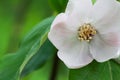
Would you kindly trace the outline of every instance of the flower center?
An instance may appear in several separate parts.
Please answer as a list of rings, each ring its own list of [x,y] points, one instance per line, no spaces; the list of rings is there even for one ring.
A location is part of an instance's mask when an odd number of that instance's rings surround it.
[[[94,35],[97,33],[96,29],[90,24],[88,23],[86,23],[81,26],[80,27],[78,30],[78,39],[81,41],[85,41],[90,42],[90,40],[92,40]]]

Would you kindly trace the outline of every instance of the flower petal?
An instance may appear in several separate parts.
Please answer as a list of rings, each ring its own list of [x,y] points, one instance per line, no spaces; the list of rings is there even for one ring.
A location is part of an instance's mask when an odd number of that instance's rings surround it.
[[[90,54],[88,47],[89,46],[83,43],[79,44],[76,44],[72,46],[70,46],[72,47],[65,51],[59,51],[58,53],[58,57],[66,64],[68,68],[74,69],[83,67],[84,66],[85,66],[90,63],[93,59]]]
[[[82,24],[83,24],[88,21],[88,18],[90,14],[90,12],[92,8],[92,1],[90,0],[69,0],[66,10],[65,14],[66,13],[68,16],[69,14],[69,20],[68,18],[69,23],[75,23],[70,25],[74,26],[78,26],[78,27]]]
[[[80,13],[83,12],[81,13],[85,12],[86,14],[86,11],[90,9],[92,6],[92,1],[90,0],[69,0],[68,5],[67,3],[66,13],[71,13],[75,11],[76,13],[76,11]]]
[[[120,19],[120,3],[118,1],[114,0],[97,0],[97,1],[94,6],[93,9],[93,16],[94,22],[93,23],[95,27],[100,31],[98,32],[105,33],[115,30],[120,30],[120,26],[119,28],[120,24],[120,21],[119,23]]]
[[[101,34],[101,36],[107,44],[108,44],[115,47],[120,47],[120,31],[118,32],[110,32],[106,34]]]
[[[68,48],[73,45],[74,45],[75,42],[79,42],[79,40],[77,38],[77,32],[73,31],[67,23],[66,21],[66,17],[65,14],[62,14],[58,15],[53,23],[50,31],[48,35],[49,40],[55,45],[57,49],[63,50],[67,48],[66,47]]]
[[[106,43],[107,42],[103,40],[105,39],[100,38],[102,37],[97,35],[93,37],[95,38],[91,41],[90,46],[90,51],[94,59],[95,59],[99,62],[103,62],[113,58],[115,58],[119,56],[118,50],[119,52],[119,47],[111,46],[110,44]]]
[[[80,42],[77,38],[78,38],[77,29],[76,31],[72,29],[74,28],[76,28],[69,25],[72,24],[67,22],[68,20],[68,16],[67,18],[66,14],[61,13],[63,14],[58,15],[54,21],[52,25],[51,29],[48,35],[49,39],[56,47],[59,51],[58,54],[59,58],[64,61],[66,65],[70,68],[79,68],[84,66],[91,62],[93,60],[90,55],[89,53],[88,46],[86,46]]]
[[[51,30],[56,24],[63,22],[65,22],[67,17],[66,16],[64,13],[59,13],[61,14],[57,15],[51,26]]]

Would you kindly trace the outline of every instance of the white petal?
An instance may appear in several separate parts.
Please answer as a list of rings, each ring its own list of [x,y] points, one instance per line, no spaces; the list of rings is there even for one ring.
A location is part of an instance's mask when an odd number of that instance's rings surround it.
[[[92,6],[92,1],[90,0],[69,0],[67,5],[66,12],[67,13],[71,13],[75,11],[80,12],[85,12],[91,8]]]
[[[61,14],[57,15],[51,26],[51,30],[56,24],[63,22],[65,22],[67,18],[67,16],[63,13],[59,13]]]
[[[106,43],[112,46],[116,47],[120,47],[120,31],[118,32],[110,32],[106,34],[99,34],[102,36],[100,37],[104,39],[105,42],[106,40]]]
[[[69,20],[68,18],[69,22],[70,23],[74,23],[70,25],[74,26],[80,26],[80,25],[85,23],[87,21],[90,14],[90,12],[92,8],[92,4],[91,0],[69,0],[66,11],[66,14],[69,15]]]
[[[76,38],[78,38],[77,35],[77,31],[75,32],[71,29],[69,25],[67,25],[66,17],[65,14],[61,14],[63,15],[60,15],[57,17],[56,18],[52,25],[52,27],[48,35],[49,40],[55,45],[57,49],[62,50],[66,49],[66,46],[68,48],[73,45],[74,45],[75,42],[79,42],[80,41]]]
[[[108,60],[111,59],[115,58],[119,56],[118,49],[119,51],[118,47],[111,46],[110,44],[106,43],[106,41],[103,41],[105,40],[101,38],[101,36],[96,35],[92,41],[91,40],[90,47],[90,51],[94,59],[95,59],[99,62],[103,62]]]
[[[58,52],[58,56],[67,66],[69,68],[73,69],[80,68],[87,65],[88,64],[93,60],[93,57],[92,59],[87,45],[85,44],[81,44],[83,43],[79,44],[76,44],[72,46],[70,46],[72,47],[65,51],[60,51]]]
[[[119,23],[120,19],[120,3],[119,3],[115,0],[97,0],[97,1],[94,6],[93,12],[93,16],[95,23],[94,21],[94,26],[100,31],[98,32],[105,33],[115,30],[119,30],[118,29],[120,30],[120,26],[119,28],[120,24],[120,21]]]
[[[115,13],[116,12],[116,1],[115,0],[97,0],[96,3],[94,4],[94,6],[93,6],[93,16],[96,22],[97,21],[97,22],[103,22],[107,20],[110,20],[108,19],[110,17],[111,18],[111,15],[113,15],[113,13]],[[115,11],[115,12],[114,11]],[[111,19],[110,19],[111,20]]]

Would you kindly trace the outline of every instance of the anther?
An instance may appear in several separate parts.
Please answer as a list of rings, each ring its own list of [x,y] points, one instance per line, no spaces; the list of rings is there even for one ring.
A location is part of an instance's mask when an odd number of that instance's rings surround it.
[[[85,41],[90,42],[90,40],[92,40],[94,35],[97,33],[96,29],[90,24],[88,23],[87,25],[86,23],[81,26],[80,27],[78,30],[78,39],[81,41]]]

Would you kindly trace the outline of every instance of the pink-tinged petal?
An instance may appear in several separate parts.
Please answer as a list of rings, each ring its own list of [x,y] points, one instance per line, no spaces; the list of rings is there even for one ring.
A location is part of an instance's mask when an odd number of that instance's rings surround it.
[[[58,53],[58,57],[65,63],[67,67],[73,69],[80,68],[84,66],[85,66],[91,62],[92,62],[93,59],[90,54],[88,47],[89,46],[83,43],[79,44],[76,44],[72,46],[70,46],[72,47],[67,50],[63,51],[59,51]]]
[[[103,38],[106,43],[112,46],[116,47],[120,47],[120,32],[110,32],[106,34],[101,34],[101,38]]]
[[[118,1],[114,0],[97,0],[97,1],[94,6],[93,11],[93,16],[92,16],[94,20],[93,24],[98,30],[101,34],[104,33],[102,34],[117,30],[120,30],[120,21],[119,23],[120,19],[120,3]]]
[[[75,45],[73,44],[80,41],[76,38],[78,38],[77,35],[77,30],[76,32],[72,30],[68,24],[67,23],[65,14],[61,14],[63,15],[58,15],[58,17],[56,17],[55,21],[53,23],[50,31],[48,35],[49,40],[55,45],[57,49],[62,50],[66,49],[66,48],[70,49],[70,46]]]
[[[91,41],[90,46],[90,51],[94,59],[98,61],[98,62],[102,62],[106,61],[110,59],[117,58],[119,55],[119,47],[111,46],[113,45],[106,43],[108,42],[104,40],[101,36],[97,35],[93,37],[95,38]]]
[[[77,26],[78,27],[83,24],[89,22],[89,19],[88,21],[90,14],[91,16],[90,12],[91,14],[91,10],[93,5],[92,6],[92,1],[90,0],[69,0],[66,10],[65,14],[66,12],[67,16],[68,14],[69,16],[68,22],[71,23],[72,26],[76,27]]]
[[[65,13],[59,13],[61,14],[57,15],[51,26],[51,30],[56,24],[63,22],[66,22],[67,16],[66,17]]]

